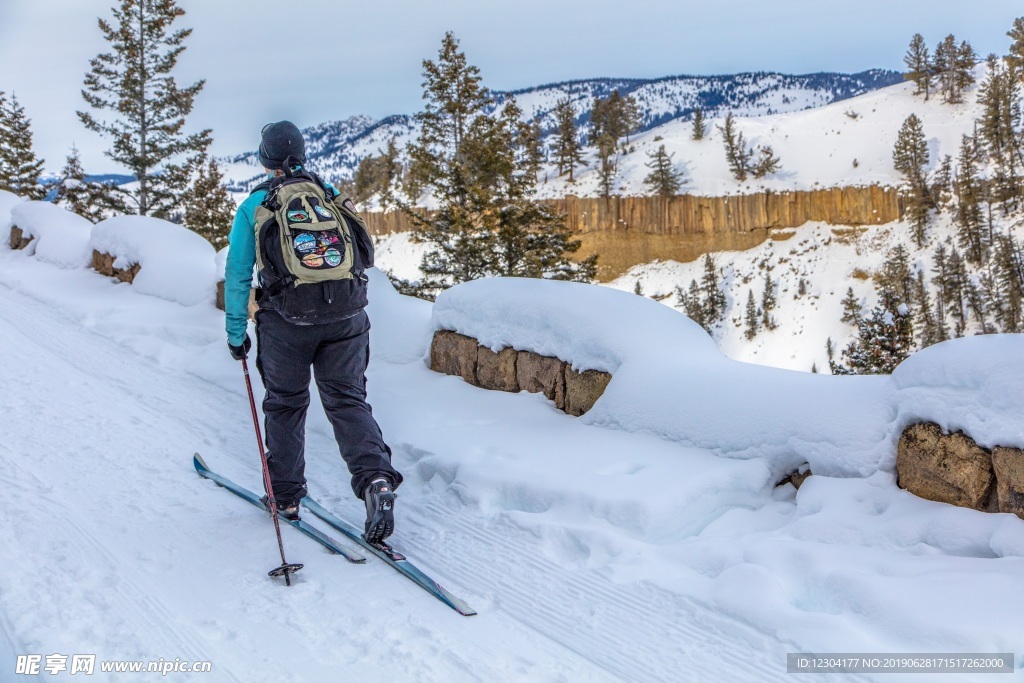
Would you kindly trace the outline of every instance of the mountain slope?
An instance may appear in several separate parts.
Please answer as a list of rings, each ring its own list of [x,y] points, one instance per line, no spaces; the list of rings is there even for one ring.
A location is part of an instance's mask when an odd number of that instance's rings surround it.
[[[708,118],[723,116],[730,110],[741,116],[759,116],[820,106],[903,81],[902,75],[894,71],[871,70],[855,74],[821,73],[795,76],[764,72],[746,73],[728,76],[675,76],[657,79],[592,79],[553,84],[509,92],[494,92],[494,112],[507,98],[514,98],[527,119],[539,122],[545,135],[550,135],[554,128],[553,108],[558,100],[569,97],[577,112],[577,121],[585,129],[594,97],[606,97],[616,88],[624,95],[631,95],[638,101],[642,132],[671,121],[690,119],[695,107],[701,107]],[[395,138],[399,149],[415,139],[418,129],[411,115],[395,115],[376,121],[362,115],[304,129],[310,164],[325,177],[339,179],[351,178],[362,158],[380,153],[390,139]],[[226,175],[234,191],[244,191],[262,174],[254,150],[222,160]]]

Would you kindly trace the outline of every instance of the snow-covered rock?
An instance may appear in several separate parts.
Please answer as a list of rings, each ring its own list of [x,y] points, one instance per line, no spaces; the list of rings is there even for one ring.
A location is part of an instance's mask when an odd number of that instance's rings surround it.
[[[23,236],[33,238],[35,257],[65,268],[80,268],[88,266],[91,261],[90,237],[93,225],[90,221],[49,202],[41,201],[29,201],[16,204],[9,210],[12,223],[23,231]]]

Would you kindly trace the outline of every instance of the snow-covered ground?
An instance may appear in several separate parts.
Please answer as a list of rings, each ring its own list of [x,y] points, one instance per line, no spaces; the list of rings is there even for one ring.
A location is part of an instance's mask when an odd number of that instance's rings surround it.
[[[79,267],[62,266],[0,246],[0,478],[7,486],[6,514],[0,520],[0,680],[13,680],[16,654],[97,654],[99,660],[210,660],[215,681],[338,680],[472,681],[785,680],[788,652],[1014,652],[1014,675],[956,675],[955,680],[1024,679],[1024,632],[1017,603],[1024,590],[1024,522],[1012,515],[980,513],[918,499],[894,485],[893,452],[901,427],[921,418],[968,430],[985,445],[1024,445],[1023,336],[1009,335],[951,341],[915,355],[891,377],[817,376],[728,360],[694,324],[668,307],[611,288],[546,282],[484,281],[455,288],[433,305],[397,295],[380,272],[372,271],[370,400],[405,478],[394,545],[480,613],[462,618],[378,561],[354,566],[285,528],[288,560],[306,563],[290,589],[265,576],[280,561],[267,516],[194,474],[190,456],[199,450],[212,468],[255,490],[260,486],[259,465],[240,366],[226,354],[222,316],[209,301],[186,306],[162,290],[156,297]],[[489,392],[428,370],[423,358],[437,326],[474,334],[488,343],[559,354],[580,365],[601,365],[615,374],[606,394],[583,419],[566,416],[538,394]],[[307,473],[314,496],[350,520],[362,517],[316,398],[308,421]],[[777,478],[805,462],[818,472],[797,491]],[[819,680],[885,680],[866,675],[818,675]],[[175,674],[165,680],[204,679],[200,674]],[[127,674],[105,680],[162,680]],[[68,671],[39,679],[76,680]]]

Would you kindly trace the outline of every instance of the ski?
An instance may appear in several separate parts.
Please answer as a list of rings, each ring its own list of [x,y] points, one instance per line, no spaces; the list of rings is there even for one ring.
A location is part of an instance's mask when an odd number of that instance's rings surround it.
[[[288,524],[319,543],[331,552],[342,555],[352,563],[362,563],[366,561],[365,557],[341,545],[336,541],[319,530],[309,525],[302,520],[289,520],[279,515],[279,521]],[[216,483],[261,509],[267,512],[267,508],[262,502],[259,495],[210,470],[200,455],[197,452],[194,456],[194,466],[199,475]]]
[[[376,544],[367,542],[357,528],[328,511],[307,495],[301,502],[309,511],[356,543],[375,555],[460,614],[470,616],[477,614],[465,601],[452,594],[424,573],[388,544],[383,542]]]

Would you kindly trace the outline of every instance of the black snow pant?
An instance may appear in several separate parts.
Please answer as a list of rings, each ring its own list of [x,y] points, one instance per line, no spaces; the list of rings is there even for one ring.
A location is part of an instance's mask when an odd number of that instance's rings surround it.
[[[258,346],[256,364],[266,389],[263,407],[268,466],[276,500],[283,503],[300,500],[307,492],[304,471],[305,418],[309,403],[309,386],[312,367],[323,406],[333,428],[340,452],[352,476],[352,489],[358,499],[374,477],[384,476],[397,488],[403,476],[391,466],[391,453],[366,401],[365,372],[369,358],[369,320],[364,310],[341,322],[310,325],[292,324],[275,311],[263,309],[256,314],[256,330]]]

